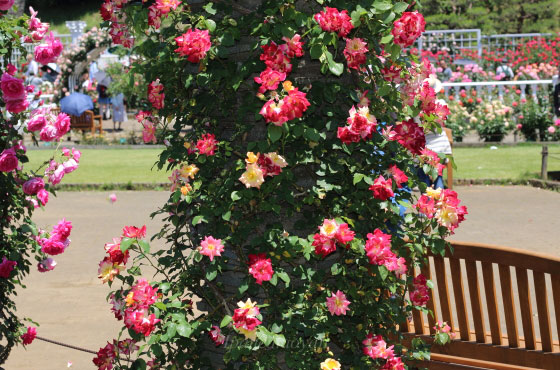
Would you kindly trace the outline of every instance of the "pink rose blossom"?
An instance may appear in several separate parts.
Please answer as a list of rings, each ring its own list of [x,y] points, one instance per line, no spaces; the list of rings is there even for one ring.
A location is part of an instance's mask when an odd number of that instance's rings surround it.
[[[164,88],[159,79],[157,79],[150,83],[148,87],[148,99],[155,109],[162,109],[164,106],[164,98],[165,100]]]
[[[351,302],[347,300],[345,294],[339,290],[335,293],[332,293],[331,297],[326,298],[327,303],[327,307],[331,315],[335,315],[338,316],[342,315],[346,315],[346,313],[349,309],[348,307]]]
[[[215,325],[214,324],[209,332],[209,335],[211,339],[217,347],[218,347],[224,344],[225,342],[226,336],[221,333],[221,329],[217,326]]]
[[[199,154],[209,156],[211,156],[215,154],[216,146],[217,142],[214,134],[204,134],[198,141],[196,145],[196,146],[198,150]]]
[[[65,174],[71,173],[71,172],[75,171],[78,167],[78,163],[72,158],[63,163],[62,165],[64,169]]]
[[[0,263],[0,278],[6,278],[6,279],[10,278],[10,275],[12,271],[17,264],[17,262],[9,260],[5,257],[3,257],[1,262]]]
[[[28,131],[38,131],[42,129],[47,123],[47,121],[44,115],[40,114],[36,115],[33,115],[27,125]]]
[[[206,54],[211,47],[211,42],[209,32],[208,30],[190,29],[187,32],[175,39],[178,47],[175,51],[177,53],[181,56],[187,56],[187,60],[193,63],[198,63],[205,58]]]
[[[18,159],[16,155],[16,152],[13,147],[8,149],[4,149],[0,154],[0,171],[5,172],[10,172],[14,170],[18,167]]]
[[[43,179],[39,177],[35,177],[30,179],[23,184],[23,190],[25,194],[30,195],[36,195],[42,188],[43,190],[45,185]]]
[[[26,110],[29,105],[29,101],[26,99],[20,99],[18,100],[10,100],[6,101],[6,109],[7,111],[15,114],[20,113]]]
[[[221,239],[216,239],[211,236],[206,236],[198,249],[201,254],[209,257],[211,262],[215,256],[221,256],[221,254],[224,250],[224,246]]]
[[[262,281],[270,281],[274,273],[272,266],[271,259],[266,257],[265,253],[261,253],[257,255],[251,254],[249,256],[249,272],[256,280],[257,284],[262,285]]]
[[[346,37],[350,31],[354,28],[351,17],[348,15],[348,11],[344,10],[340,11],[336,8],[326,7],[325,10],[318,13],[314,15],[314,19],[318,22],[322,30],[328,32],[335,32],[341,37]]]
[[[5,11],[10,9],[14,4],[15,0],[0,0],[0,10],[1,10]]]
[[[410,47],[414,42],[425,30],[425,21],[423,15],[415,11],[416,12],[404,12],[401,17],[401,18],[394,22],[394,26],[392,33],[395,43],[403,47]]]
[[[49,200],[49,193],[48,191],[44,189],[40,189],[37,194],[37,198],[41,203],[43,206],[47,204]]]
[[[181,3],[181,1],[179,0],[156,0],[155,6],[162,14],[166,14],[170,12],[171,10],[175,10]]]
[[[374,179],[374,184],[370,186],[369,191],[370,189],[373,193],[374,198],[384,201],[394,196],[394,193],[392,189],[392,179],[385,179],[381,174],[375,181]]]
[[[62,51],[63,47],[59,39],[55,38],[52,32],[43,40],[46,42],[35,47],[35,59],[37,62],[45,65],[49,63],[56,62],[56,60]]]
[[[556,130],[554,126],[550,126],[547,130],[550,134],[554,134]]]
[[[55,267],[57,264],[55,260],[49,257],[50,258],[47,258],[38,263],[37,267],[39,272],[45,272],[52,271]]]
[[[23,345],[27,345],[31,344],[36,337],[37,335],[36,328],[31,326],[27,328],[27,332],[25,333],[21,336]]]
[[[113,193],[109,195],[109,199],[111,203],[115,203],[117,201],[117,197],[116,194]]]
[[[69,116],[65,113],[60,113],[57,117],[55,122],[54,125],[56,128],[58,132],[57,136],[60,138],[67,133],[70,129],[71,121]]]
[[[24,84],[22,80],[14,77],[8,73],[3,73],[0,82],[0,86],[2,91],[3,97],[5,101],[14,100],[18,100],[25,99],[26,95],[26,90]]]

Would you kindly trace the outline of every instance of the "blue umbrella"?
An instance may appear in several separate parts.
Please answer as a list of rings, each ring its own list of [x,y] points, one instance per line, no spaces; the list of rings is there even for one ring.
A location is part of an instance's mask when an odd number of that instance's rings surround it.
[[[80,93],[75,92],[68,96],[60,100],[60,107],[62,112],[72,115],[77,116],[81,116],[84,111],[89,110],[93,110],[93,102],[91,98],[87,95]]]

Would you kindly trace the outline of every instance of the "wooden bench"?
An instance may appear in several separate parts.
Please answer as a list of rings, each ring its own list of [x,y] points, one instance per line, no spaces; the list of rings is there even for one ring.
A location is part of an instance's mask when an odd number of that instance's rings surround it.
[[[71,129],[75,129],[85,131],[90,130],[92,134],[95,134],[95,130],[99,130],[100,136],[103,132],[102,123],[102,119],[101,115],[94,115],[93,111],[87,110],[80,116],[69,115],[71,119]],[[52,113],[56,114],[60,113],[60,108],[52,108]],[[95,121],[99,122],[96,126]]]
[[[435,332],[433,328],[438,320],[447,322],[456,334],[455,338],[445,346],[433,345],[430,361],[422,364],[431,370],[476,369],[560,369],[560,347],[558,341],[553,341],[551,312],[555,313],[556,334],[560,337],[560,258],[533,252],[504,247],[471,243],[451,242],[454,253],[447,253],[446,257],[434,256],[429,257],[429,265],[422,268],[421,272],[434,283],[427,306],[435,314],[427,316],[414,309],[413,319],[401,329],[408,341],[418,336],[430,343]],[[453,290],[454,303],[452,306],[450,286]],[[453,317],[457,318],[458,326],[453,321]],[[540,336],[535,332],[538,326]],[[514,270],[515,280],[511,277]],[[552,304],[549,308],[549,298]]]

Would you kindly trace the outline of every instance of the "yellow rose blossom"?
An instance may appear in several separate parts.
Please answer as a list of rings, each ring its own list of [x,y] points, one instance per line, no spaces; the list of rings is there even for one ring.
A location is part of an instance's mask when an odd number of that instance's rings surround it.
[[[276,166],[283,168],[287,166],[287,163],[285,159],[281,156],[274,152],[266,154],[266,155],[273,163]]]
[[[196,165],[192,164],[190,165],[181,167],[180,174],[182,178],[186,179],[191,178],[189,179],[194,179],[194,177],[197,173],[199,170],[199,169]]]
[[[180,188],[182,189],[180,189],[183,196],[186,196],[191,190],[192,192],[192,186],[189,184],[185,184],[185,185]]]
[[[259,154],[255,154],[252,152],[248,152],[247,155],[247,159],[244,161],[248,164],[255,164],[258,160]]]
[[[260,188],[260,186],[264,181],[263,173],[261,169],[255,164],[248,164],[246,170],[239,179],[247,188],[254,187]]]
[[[330,358],[321,363],[321,370],[339,370],[341,369],[341,365],[337,360]]]
[[[288,80],[288,81],[283,82],[283,89],[287,92],[288,92],[294,89],[294,88],[291,81]]]
[[[435,189],[431,187],[428,187],[426,190],[426,195],[438,201],[441,195],[441,189]]]

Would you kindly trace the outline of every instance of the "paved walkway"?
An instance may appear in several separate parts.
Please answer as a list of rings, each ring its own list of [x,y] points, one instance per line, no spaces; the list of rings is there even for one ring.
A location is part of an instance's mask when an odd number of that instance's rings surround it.
[[[96,350],[118,334],[119,324],[110,312],[110,305],[104,300],[110,289],[97,279],[97,263],[104,257],[103,245],[119,234],[124,225],[141,225],[146,223],[149,235],[155,233],[162,222],[149,220],[148,215],[167,199],[168,192],[116,192],[119,200],[114,204],[108,203],[108,192],[60,192],[58,198],[52,199],[45,211],[36,213],[35,220],[41,227],[49,227],[64,216],[73,222],[72,244],[65,253],[57,258],[58,265],[54,271],[42,275],[35,270],[26,281],[28,289],[21,291],[17,300],[21,316],[31,317],[41,324],[38,333],[44,337]],[[524,187],[473,186],[456,188],[460,197],[469,209],[469,215],[452,239],[498,244],[538,251],[560,256],[560,193]],[[53,370],[66,369],[68,360],[73,362],[72,369],[93,369],[92,355],[60,347],[40,341],[36,341],[26,349],[19,347],[15,348],[7,363],[3,365],[6,370]]]

